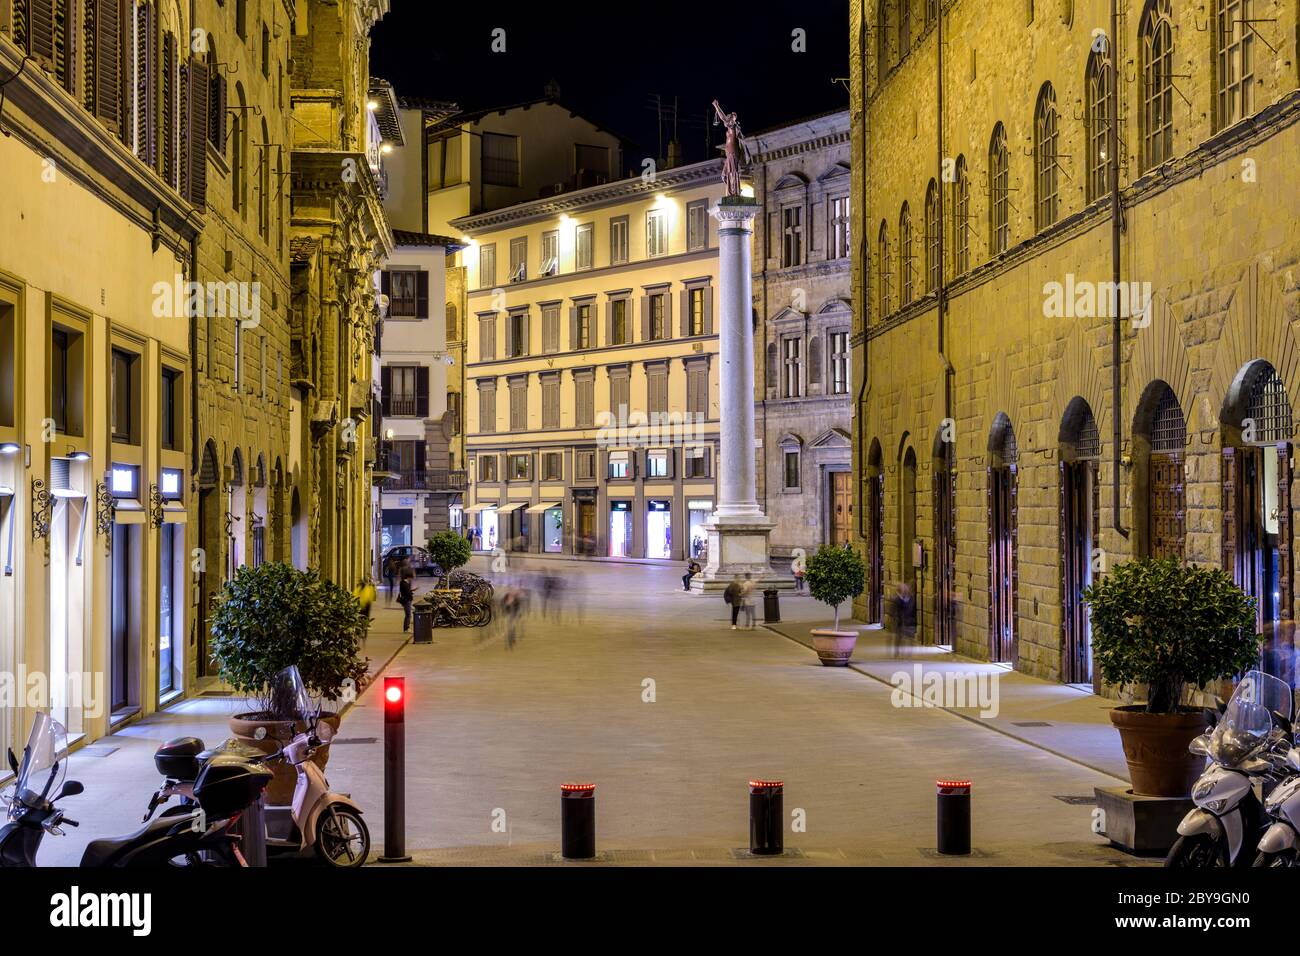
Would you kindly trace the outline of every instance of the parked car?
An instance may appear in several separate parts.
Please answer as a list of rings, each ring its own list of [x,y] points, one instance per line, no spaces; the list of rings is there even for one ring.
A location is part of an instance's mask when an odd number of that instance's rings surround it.
[[[384,555],[381,568],[387,563],[390,558],[396,558],[399,568],[401,563],[409,560],[416,574],[421,575],[438,576],[442,575],[442,570],[425,549],[418,546],[405,545],[390,548]]]

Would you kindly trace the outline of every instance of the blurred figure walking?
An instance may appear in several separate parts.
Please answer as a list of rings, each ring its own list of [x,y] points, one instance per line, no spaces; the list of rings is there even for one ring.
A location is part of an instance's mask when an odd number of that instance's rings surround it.
[[[409,631],[412,620],[412,612],[415,588],[414,584],[415,574],[413,568],[409,561],[403,563],[400,574],[400,579],[398,587],[398,602],[404,610],[403,632]]]
[[[754,629],[756,617],[755,610],[756,599],[755,595],[756,587],[751,574],[746,573],[740,587],[741,606],[746,620],[745,629]]]
[[[744,586],[738,573],[727,586],[723,593],[724,602],[730,606],[731,612],[731,629],[737,629],[737,622],[741,607],[741,593]]]
[[[889,600],[890,636],[891,657],[901,657],[901,647],[904,642],[910,643],[914,640],[916,631],[916,604],[911,585],[907,582],[898,582],[894,588],[894,593]]]

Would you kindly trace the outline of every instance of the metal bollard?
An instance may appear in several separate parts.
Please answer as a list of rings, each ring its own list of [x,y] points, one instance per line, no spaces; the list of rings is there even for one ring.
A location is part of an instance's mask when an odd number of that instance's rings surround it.
[[[428,604],[422,602],[414,605],[412,610],[413,626],[413,643],[422,644],[432,644],[433,614],[433,608]]]
[[[944,855],[969,855],[971,851],[971,780],[937,780],[937,852]]]
[[[383,684],[384,718],[384,788],[385,808],[384,831],[384,854],[378,862],[408,862],[411,858],[405,851],[405,753],[404,722],[405,698],[403,677],[385,677]]]
[[[562,857],[566,859],[593,859],[596,855],[595,830],[595,784],[585,783],[572,784],[561,784],[561,805]]]
[[[761,780],[749,780],[750,824],[750,853],[756,855],[779,855],[783,853],[783,830],[784,822],[783,799],[783,781]]]

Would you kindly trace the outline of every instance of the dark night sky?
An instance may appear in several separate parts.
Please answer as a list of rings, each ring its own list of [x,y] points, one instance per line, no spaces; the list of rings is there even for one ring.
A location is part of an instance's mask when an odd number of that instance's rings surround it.
[[[848,106],[847,88],[831,79],[848,73],[848,0],[807,0],[797,3],[621,0],[588,4],[480,0],[448,4],[423,0],[393,0],[393,9],[373,31],[371,72],[392,82],[400,95],[452,101],[467,109],[506,105],[541,97],[548,79],[560,83],[562,103],[638,144],[628,149],[624,165],[639,168],[639,158],[658,153],[657,115],[647,104],[656,92],[669,106],[677,96],[685,161],[706,159],[706,132],[717,145],[722,128],[702,125],[712,97],[717,97],[725,109],[738,112],[745,133]],[[499,27],[506,31],[506,53],[491,52],[492,30]],[[792,30],[806,30],[806,53],[792,52]]]

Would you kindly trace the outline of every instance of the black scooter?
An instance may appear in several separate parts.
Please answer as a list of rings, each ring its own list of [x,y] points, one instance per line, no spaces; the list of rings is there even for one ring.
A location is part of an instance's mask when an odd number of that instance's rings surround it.
[[[242,809],[258,797],[271,780],[271,771],[245,760],[229,756],[212,759],[195,783],[196,806],[159,817],[132,834],[118,838],[93,841],[85,848],[80,867],[122,867],[180,865],[216,865],[245,866],[238,835],[233,830]],[[20,764],[10,750],[9,762],[17,777],[12,795],[6,794],[8,822],[0,830],[0,867],[35,866],[37,852],[44,834],[62,835],[64,826],[79,826],[55,802],[85,792],[81,783],[63,779],[67,769],[66,730],[42,712],[36,719]]]

